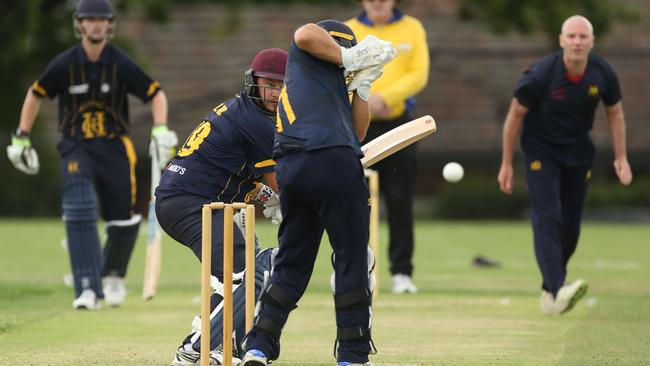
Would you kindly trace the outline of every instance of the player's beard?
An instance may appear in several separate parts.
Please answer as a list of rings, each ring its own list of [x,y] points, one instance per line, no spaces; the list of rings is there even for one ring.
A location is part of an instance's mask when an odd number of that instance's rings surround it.
[[[89,29],[83,29],[83,33],[91,44],[95,45],[99,45],[107,39],[107,34],[108,30],[104,32],[105,33],[100,35],[94,34],[93,34],[92,30],[97,30],[96,29]]]
[[[278,101],[276,100],[263,100],[263,104],[265,109],[269,112],[272,113],[276,113],[278,104]]]
[[[99,38],[88,35],[87,37],[90,43],[94,44],[95,45],[100,44],[107,38],[104,36]]]

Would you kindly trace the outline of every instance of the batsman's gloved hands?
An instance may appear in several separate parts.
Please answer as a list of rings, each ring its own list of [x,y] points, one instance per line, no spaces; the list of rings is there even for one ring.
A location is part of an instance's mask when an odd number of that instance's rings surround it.
[[[152,128],[151,137],[151,141],[149,149],[151,156],[156,158],[160,165],[161,170],[165,169],[170,160],[176,155],[176,147],[178,144],[178,139],[176,133],[168,129],[166,125],[157,125]]]
[[[348,91],[352,91],[356,90],[358,95],[365,101],[367,101],[370,95],[370,88],[372,83],[380,77],[383,73],[383,64],[380,64],[355,72],[348,86]]]
[[[352,72],[364,69],[372,66],[385,64],[395,58],[397,52],[391,43],[380,39],[373,35],[369,35],[356,45],[350,48],[341,47],[342,63],[347,72]]]
[[[38,173],[40,165],[38,155],[35,149],[31,146],[31,142],[28,135],[19,131],[17,131],[12,133],[11,140],[11,145],[7,146],[7,154],[8,158],[14,166],[17,169],[29,175],[34,175]]]
[[[271,219],[272,224],[277,225],[278,225],[282,222],[283,218],[281,212],[280,206],[278,201],[278,204],[274,206],[269,206],[265,205],[265,209],[263,211],[264,216]]]
[[[266,218],[270,218],[273,224],[278,225],[282,222],[282,217],[280,209],[280,200],[278,195],[269,187],[261,183],[257,183],[259,188],[257,192],[253,198],[253,201],[262,204],[265,208],[263,211],[263,213]]]

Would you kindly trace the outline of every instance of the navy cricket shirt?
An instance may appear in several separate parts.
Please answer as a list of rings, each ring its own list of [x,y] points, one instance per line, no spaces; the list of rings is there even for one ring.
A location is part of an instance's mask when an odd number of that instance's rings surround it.
[[[548,152],[553,153],[563,160],[576,159],[583,163],[589,163],[593,158],[593,147],[589,135],[593,125],[596,108],[602,98],[606,106],[611,106],[621,101],[621,93],[617,76],[612,67],[601,57],[595,54],[590,54],[585,72],[581,77],[573,78],[569,76],[563,61],[563,52],[559,51],[543,58],[525,71],[513,94],[520,103],[529,109],[524,121],[521,142],[524,150],[541,147]],[[566,156],[570,152],[571,156]]]
[[[196,195],[213,201],[232,202],[246,202],[246,195],[255,188],[255,182],[260,181],[263,174],[274,171],[275,163],[272,159],[274,128],[272,119],[250,100],[245,93],[217,106],[209,113],[187,139],[176,156],[170,163],[162,176],[159,186],[156,191],[156,197],[165,198],[182,194]]]
[[[120,49],[108,43],[104,48],[97,62],[91,62],[87,57],[80,43],[61,53],[51,61],[42,75],[32,86],[33,93],[40,97],[59,98],[59,129],[66,138],[76,139],[113,138],[127,133],[129,126],[129,115],[127,94],[133,94],[145,103],[151,100],[160,89],[159,83],[153,80],[145,73]]]

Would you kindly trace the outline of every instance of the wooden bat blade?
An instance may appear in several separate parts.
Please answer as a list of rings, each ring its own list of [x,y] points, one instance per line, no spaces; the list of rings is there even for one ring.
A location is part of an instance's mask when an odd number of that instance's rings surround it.
[[[153,298],[156,292],[159,283],[162,257],[162,231],[158,223],[155,213],[155,199],[154,192],[159,183],[161,175],[160,166],[156,154],[152,154],[151,179],[151,197],[148,212],[148,225],[149,233],[146,254],[142,296],[144,300],[149,300]]]
[[[389,131],[362,146],[361,149],[364,155],[361,161],[364,168],[367,168],[387,157],[436,131],[436,125],[435,121],[431,116],[426,115],[408,122]]]
[[[153,239],[149,242],[147,246],[143,287],[143,291],[142,296],[144,300],[149,300],[153,298],[156,292],[160,277],[162,253],[162,236],[160,232],[156,232]]]
[[[153,200],[149,206],[148,221],[149,231],[145,262],[145,267],[143,283],[143,291],[142,296],[144,300],[149,300],[153,298],[156,292],[159,281],[162,256],[162,234],[155,215],[155,208]]]

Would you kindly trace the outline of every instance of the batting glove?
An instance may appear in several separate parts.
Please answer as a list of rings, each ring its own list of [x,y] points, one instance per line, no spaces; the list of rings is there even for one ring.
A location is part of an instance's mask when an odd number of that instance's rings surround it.
[[[38,173],[40,165],[38,155],[35,149],[31,146],[31,142],[27,134],[17,132],[12,133],[11,144],[6,149],[8,158],[14,166],[17,169],[29,175],[34,175]]]
[[[372,35],[368,35],[360,42],[356,45],[350,48],[341,47],[341,52],[343,65],[347,71],[355,71],[376,65],[384,64],[392,60],[396,56],[397,52],[391,43],[380,39]]]
[[[359,71],[355,72],[348,86],[348,91],[352,91],[356,90],[358,95],[364,100],[367,101],[370,95],[370,88],[372,83],[380,77],[383,73],[383,65],[375,65]]]
[[[278,195],[269,187],[261,183],[256,183],[260,186],[257,192],[253,198],[253,201],[262,204],[265,208],[263,211],[263,213],[266,218],[270,218],[272,223],[276,225],[280,224],[282,220],[282,216],[280,210],[280,200]]]
[[[156,156],[160,166],[160,170],[165,169],[170,160],[175,156],[176,151],[176,147],[178,144],[178,139],[176,133],[168,129],[166,125],[159,125],[152,128],[150,148],[150,152],[151,156]]]
[[[283,219],[279,203],[275,206],[266,206],[265,204],[265,208],[263,211],[264,216],[271,219],[272,224],[277,225],[281,223]]]
[[[362,83],[356,90],[357,95],[362,99],[367,102],[371,93],[370,90],[371,87],[369,83]]]

